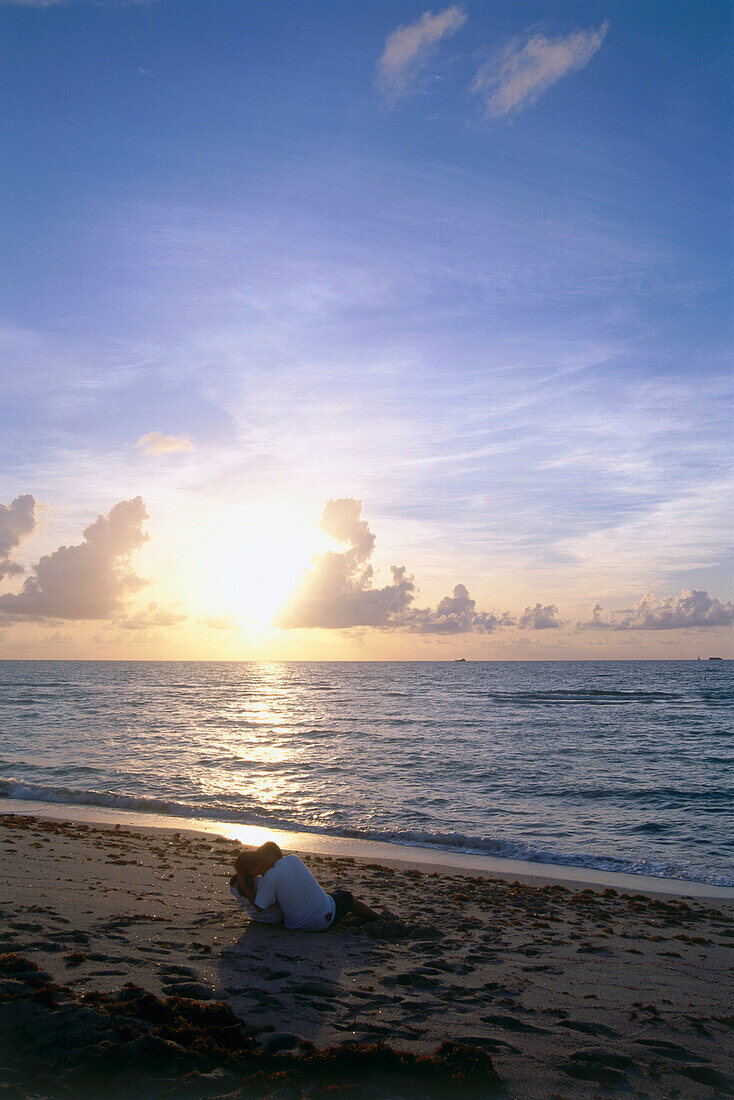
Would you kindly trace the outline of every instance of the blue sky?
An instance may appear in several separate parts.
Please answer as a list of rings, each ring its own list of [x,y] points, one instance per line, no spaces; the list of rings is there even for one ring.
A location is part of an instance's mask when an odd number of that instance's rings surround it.
[[[480,655],[622,655],[686,654],[724,639],[732,596],[731,465],[731,6],[723,3],[493,3],[449,5],[157,0],[144,3],[14,3],[1,1],[2,41],[0,343],[6,399],[0,408],[0,503],[32,493],[38,522],[11,550],[26,573],[13,573],[6,590],[19,594],[41,554],[81,542],[83,528],[118,502],[143,496],[150,538],[135,549],[136,570],[149,581],[135,603],[114,602],[93,622],[9,613],[0,642],[12,654],[58,634],[68,652],[169,654],[270,655],[443,654],[451,643]],[[341,582],[391,591],[389,565],[406,565],[418,589],[413,608],[433,606],[462,583],[481,608],[521,619],[524,608],[556,606],[560,627],[489,632],[460,615],[441,637],[429,616],[351,623],[355,632],[264,627],[249,611],[278,610],[313,554],[341,550],[317,524],[327,499],[360,500],[376,541],[368,580],[348,573]],[[609,618],[635,606],[646,593],[673,600],[683,588],[702,591],[725,607],[673,615],[671,627],[621,629],[633,620]],[[176,622],[128,627],[151,603],[178,609]],[[600,601],[609,622],[595,631],[590,609]],[[232,631],[207,630],[206,618],[231,621]]]

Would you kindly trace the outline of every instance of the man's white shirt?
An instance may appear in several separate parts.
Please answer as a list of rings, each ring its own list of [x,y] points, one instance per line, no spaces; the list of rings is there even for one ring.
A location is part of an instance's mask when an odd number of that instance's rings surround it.
[[[292,930],[324,931],[332,923],[336,909],[334,899],[323,890],[311,873],[297,856],[289,855],[278,860],[260,879],[255,900],[258,909],[265,910],[277,902],[282,910],[285,926]]]

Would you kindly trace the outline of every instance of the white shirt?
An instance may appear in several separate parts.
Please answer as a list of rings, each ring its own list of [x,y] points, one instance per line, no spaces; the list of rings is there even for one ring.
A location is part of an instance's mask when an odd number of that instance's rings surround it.
[[[286,928],[294,930],[323,931],[332,923],[336,908],[334,899],[325,893],[311,873],[297,856],[289,855],[278,860],[259,881],[255,902],[258,908],[264,910],[276,902],[280,905]]]

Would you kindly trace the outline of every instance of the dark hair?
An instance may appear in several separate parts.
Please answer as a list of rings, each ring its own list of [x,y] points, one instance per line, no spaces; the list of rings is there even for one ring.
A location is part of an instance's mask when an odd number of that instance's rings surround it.
[[[274,841],[269,841],[260,846],[257,850],[257,852],[268,858],[273,858],[276,860],[282,859],[282,852],[278,845]]]
[[[235,869],[244,876],[253,876],[253,870],[259,854],[259,850],[245,850],[240,852],[234,862]]]

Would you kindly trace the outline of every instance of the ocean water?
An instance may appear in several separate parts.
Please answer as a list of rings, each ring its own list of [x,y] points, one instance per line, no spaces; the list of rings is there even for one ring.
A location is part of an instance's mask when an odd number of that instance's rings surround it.
[[[0,797],[108,807],[327,833],[443,849],[734,886],[734,662],[412,663],[229,663],[17,662],[0,662]]]

